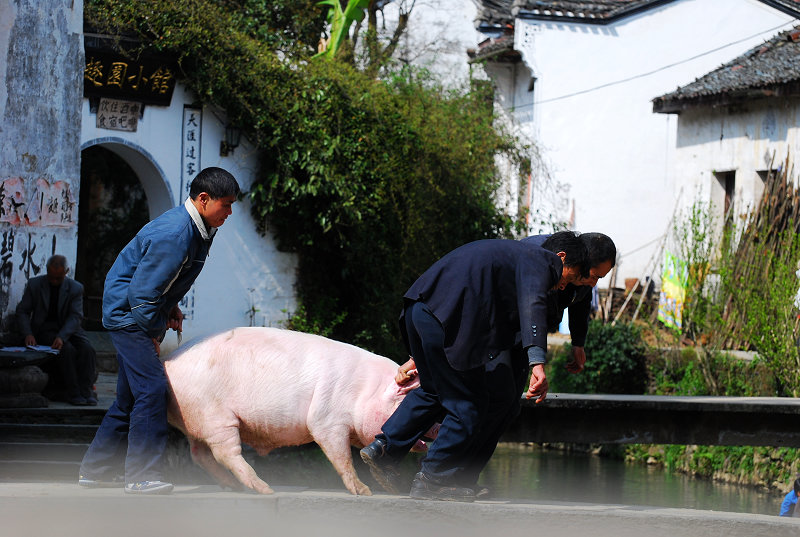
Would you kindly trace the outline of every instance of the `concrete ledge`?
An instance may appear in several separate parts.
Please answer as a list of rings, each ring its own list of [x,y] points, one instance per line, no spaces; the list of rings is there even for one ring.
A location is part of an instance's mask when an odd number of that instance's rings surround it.
[[[756,397],[709,397],[610,395],[588,395],[553,393],[540,405],[523,398],[521,414],[502,440],[512,442],[560,442],[590,444],[597,443],[619,444],[632,443],[730,445],[800,447],[800,399]]]
[[[354,535],[378,535],[385,537],[434,534],[439,537],[535,534],[540,535],[619,537],[645,535],[649,537],[700,536],[751,537],[755,535],[796,536],[800,531],[800,520],[759,515],[628,505],[502,501],[477,502],[472,504],[413,500],[407,497],[381,494],[369,497],[356,497],[340,491],[309,490],[295,487],[276,487],[276,494],[264,496],[248,493],[225,492],[215,486],[178,486],[172,495],[155,497],[131,497],[119,489],[84,489],[70,483],[1,483],[0,488],[0,511],[5,531],[10,535],[49,535],[54,520],[58,520],[58,537],[85,537],[87,525],[95,535],[113,534],[118,537],[149,535],[189,534],[197,537],[227,535],[247,536],[254,535],[350,537]]]

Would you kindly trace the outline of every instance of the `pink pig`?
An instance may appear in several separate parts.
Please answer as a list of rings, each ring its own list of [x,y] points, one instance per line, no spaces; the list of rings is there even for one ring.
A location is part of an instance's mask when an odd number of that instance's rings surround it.
[[[304,333],[274,328],[244,327],[220,333],[180,350],[166,360],[165,367],[170,386],[168,406],[169,422],[187,435],[193,459],[224,486],[239,488],[236,481],[260,493],[269,494],[273,492],[242,456],[241,443],[247,443],[262,456],[275,448],[315,442],[321,447],[352,494],[370,495],[371,491],[358,477],[353,465],[350,446],[362,447],[369,444],[409,390],[418,386],[418,380],[400,387],[396,382],[397,363],[351,345]]]

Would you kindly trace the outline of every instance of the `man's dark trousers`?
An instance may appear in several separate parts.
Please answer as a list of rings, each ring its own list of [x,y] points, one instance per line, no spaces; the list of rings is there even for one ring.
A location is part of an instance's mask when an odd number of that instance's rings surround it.
[[[382,428],[383,433],[377,436],[387,442],[389,458],[400,458],[408,452],[419,437],[437,421],[442,420],[437,439],[431,445],[421,464],[421,470],[428,478],[441,483],[452,483],[464,467],[468,453],[487,403],[487,394],[485,389],[484,366],[465,371],[454,370],[448,362],[444,350],[445,335],[442,326],[424,303],[416,302],[408,305],[404,315],[409,346],[419,374],[421,386],[408,394]]]
[[[119,367],[117,386],[117,398],[107,412],[81,465],[81,475],[91,479],[107,479],[117,473],[118,452],[123,451],[127,441],[127,455],[125,461],[125,483],[162,480],[162,457],[166,448],[168,429],[166,414],[167,410],[167,381],[164,367],[157,355],[151,338],[138,327],[132,326],[109,332],[116,350]]]
[[[96,378],[96,352],[89,342],[81,337],[75,335],[63,341],[63,345],[58,355],[53,358],[58,374],[61,378],[66,398],[83,397],[93,396],[92,387]],[[33,335],[35,336],[37,343],[50,346],[57,336],[57,330],[50,330],[45,329]]]
[[[487,389],[489,393],[489,403],[481,425],[472,446],[468,464],[461,485],[474,488],[481,472],[490,460],[502,435],[520,414],[522,395],[526,388],[529,371],[526,354],[518,345],[509,351],[505,351],[486,366]]]

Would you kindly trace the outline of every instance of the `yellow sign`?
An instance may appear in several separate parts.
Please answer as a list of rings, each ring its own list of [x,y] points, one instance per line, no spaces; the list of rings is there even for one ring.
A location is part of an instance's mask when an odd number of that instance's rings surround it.
[[[682,326],[682,311],[685,299],[688,274],[686,264],[670,253],[665,251],[664,266],[658,308],[658,319],[667,327],[680,330]]]

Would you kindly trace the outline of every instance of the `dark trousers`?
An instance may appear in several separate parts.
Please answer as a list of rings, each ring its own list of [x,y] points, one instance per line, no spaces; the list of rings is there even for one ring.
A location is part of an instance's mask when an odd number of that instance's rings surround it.
[[[469,460],[461,482],[465,486],[474,487],[477,483],[480,474],[491,458],[502,435],[519,415],[521,408],[521,398],[527,382],[529,369],[526,355],[519,346],[511,350],[502,352],[497,358],[488,364],[486,368],[487,390],[489,394],[488,407],[469,455]]]
[[[437,438],[430,444],[429,449],[421,464],[421,469],[429,478],[442,483],[458,481],[465,467],[471,447],[487,403],[488,396],[485,389],[484,368],[480,367],[466,371],[457,371],[448,363],[444,350],[444,329],[424,303],[417,302],[408,306],[404,312],[409,346],[419,374],[420,387],[410,392],[383,426],[379,437],[387,441],[387,453],[391,458],[400,459],[409,451],[419,437],[435,423],[442,421]]]
[[[125,458],[125,482],[130,483],[162,479],[163,456],[166,448],[168,430],[167,419],[167,381],[163,364],[156,354],[151,338],[136,326],[109,332],[116,350],[119,366],[116,400],[108,410],[81,464],[80,474],[91,479],[109,479],[119,470],[119,454],[124,452],[127,442],[127,454]]]
[[[48,372],[53,373],[56,381],[48,387],[48,392],[64,398],[87,397],[93,395],[93,385],[96,378],[96,353],[89,341],[79,336],[73,336],[64,341],[59,354],[55,356],[45,368]],[[51,345],[57,335],[57,330],[43,330],[33,335],[39,345]]]

